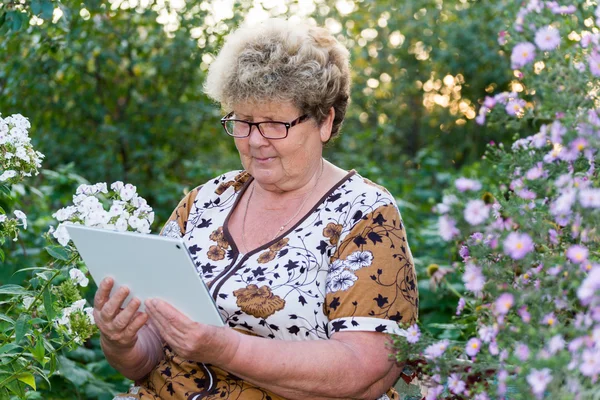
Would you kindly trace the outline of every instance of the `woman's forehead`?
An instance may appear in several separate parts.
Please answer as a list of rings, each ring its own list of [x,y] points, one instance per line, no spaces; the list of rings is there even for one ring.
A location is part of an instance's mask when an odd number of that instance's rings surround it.
[[[242,117],[255,118],[282,119],[284,120],[297,117],[300,111],[293,103],[289,102],[263,101],[258,102],[243,102],[235,103],[233,107],[233,111],[236,116]]]

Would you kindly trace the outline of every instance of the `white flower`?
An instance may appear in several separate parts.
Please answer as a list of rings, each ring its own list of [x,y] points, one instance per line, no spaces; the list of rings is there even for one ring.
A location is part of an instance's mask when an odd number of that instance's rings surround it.
[[[110,216],[113,217],[117,216],[121,216],[125,211],[124,204],[126,203],[119,201],[114,201],[110,208],[109,213]]]
[[[29,309],[30,307],[33,303],[35,299],[35,297],[27,296],[26,295],[23,299],[23,304],[26,309]]]
[[[135,186],[130,184],[126,184],[120,189],[119,194],[122,200],[127,201],[131,200],[134,196],[136,194],[136,190],[137,190]]]
[[[6,221],[7,220],[7,216],[3,214],[0,214],[0,223],[2,223]]]
[[[26,214],[19,210],[15,210],[14,213],[17,218],[18,219],[22,222],[24,230],[25,229],[27,229],[27,219]]]
[[[348,256],[346,260],[346,264],[349,269],[355,271],[364,267],[367,267],[371,265],[373,258],[371,251],[356,251]]]
[[[151,232],[150,227],[150,223],[145,219],[138,219],[137,226],[137,230],[139,233],[148,234]]]
[[[74,206],[70,206],[60,209],[53,214],[51,215],[60,222],[62,222],[68,219],[74,214],[77,212],[77,208]]]
[[[469,191],[477,191],[481,189],[482,185],[479,181],[462,177],[460,177],[455,181],[455,185],[458,190],[462,192]]]
[[[6,170],[8,171],[4,171],[0,176],[0,182],[3,182],[16,176],[17,174],[17,172],[13,170]]]
[[[116,192],[120,192],[120,191],[124,186],[123,182],[119,181],[115,181],[117,182],[112,183],[110,187],[111,187],[112,190]]]
[[[70,278],[75,281],[76,284],[78,284],[83,287],[87,287],[89,280],[82,271],[76,268],[72,268],[69,272]]]
[[[110,219],[110,217],[108,213],[102,209],[103,210],[96,210],[89,212],[85,218],[84,217],[84,222],[86,226],[101,227],[108,223]]]
[[[464,217],[467,222],[472,225],[478,225],[484,222],[488,218],[489,214],[489,208],[482,200],[476,199],[478,200],[470,200],[467,204],[464,211]]]
[[[70,237],[67,231],[64,223],[61,223],[54,232],[52,232],[53,237],[55,237],[62,246],[67,246],[70,240]]]
[[[84,312],[89,319],[91,324],[95,325],[95,321],[93,313],[93,307],[87,307],[83,309]]]
[[[329,275],[327,281],[327,292],[331,293],[339,291],[344,291],[348,289],[352,286],[357,279],[356,275],[349,271],[345,270],[335,275]]]
[[[127,231],[128,226],[127,219],[126,219],[122,217],[115,222],[115,229],[120,232],[124,232]]]

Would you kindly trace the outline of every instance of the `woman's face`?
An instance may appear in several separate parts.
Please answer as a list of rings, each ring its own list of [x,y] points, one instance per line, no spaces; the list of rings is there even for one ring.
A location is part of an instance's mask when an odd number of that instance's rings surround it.
[[[312,117],[290,128],[287,137],[282,139],[265,139],[254,125],[248,138],[235,138],[235,143],[244,167],[264,189],[276,191],[287,191],[297,189],[307,184],[310,179],[321,167],[322,148],[323,144],[329,137],[331,128],[327,121],[320,126]],[[239,103],[234,108],[234,118],[251,122],[272,121],[290,122],[300,117],[303,113],[290,103]]]

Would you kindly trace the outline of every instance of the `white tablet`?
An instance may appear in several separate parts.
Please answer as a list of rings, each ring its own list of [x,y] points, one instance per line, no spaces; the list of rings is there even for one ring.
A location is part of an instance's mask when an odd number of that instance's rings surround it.
[[[196,322],[220,326],[224,325],[213,299],[205,283],[199,275],[182,239],[127,232],[119,232],[76,225],[67,225],[66,228],[94,280],[98,284],[106,277],[113,277],[115,284],[113,292],[121,286],[126,286],[131,290],[126,303],[134,296],[143,301],[139,311],[144,311],[144,300],[151,298],[159,298],[167,302]]]

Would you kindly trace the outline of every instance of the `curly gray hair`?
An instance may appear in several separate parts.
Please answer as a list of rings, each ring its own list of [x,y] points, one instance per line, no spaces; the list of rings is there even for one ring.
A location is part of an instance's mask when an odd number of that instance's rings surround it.
[[[336,40],[328,30],[303,23],[279,19],[270,19],[257,26],[244,26],[235,31],[227,37],[226,42],[216,58],[210,66],[205,86],[206,93],[226,109],[232,109],[235,104],[241,102],[290,102],[303,112],[313,116],[320,125],[324,121],[333,106],[335,113],[331,135],[331,139],[338,134],[344,118],[349,99],[350,85],[349,51]]]

